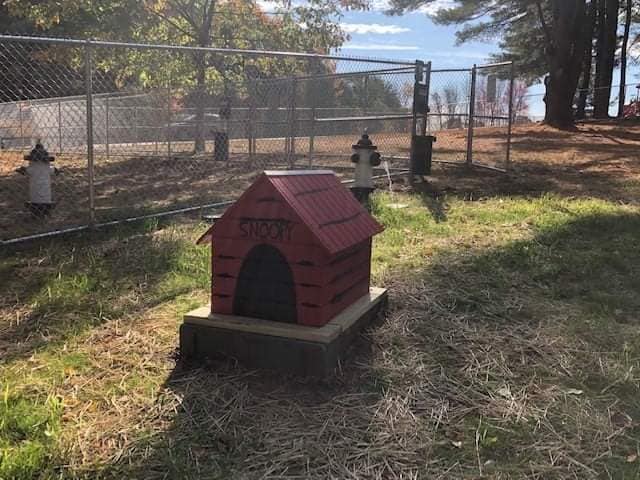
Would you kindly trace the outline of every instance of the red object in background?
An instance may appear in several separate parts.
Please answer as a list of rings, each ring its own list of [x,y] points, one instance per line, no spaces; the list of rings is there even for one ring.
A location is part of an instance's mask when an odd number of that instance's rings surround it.
[[[640,117],[640,101],[637,100],[632,102],[628,105],[625,105],[623,111],[623,118],[635,118]]]
[[[384,229],[356,200],[331,171],[271,171],[263,173],[254,183],[199,240],[199,244],[212,242],[212,313],[245,316],[312,326],[322,326],[370,290],[371,238]]]

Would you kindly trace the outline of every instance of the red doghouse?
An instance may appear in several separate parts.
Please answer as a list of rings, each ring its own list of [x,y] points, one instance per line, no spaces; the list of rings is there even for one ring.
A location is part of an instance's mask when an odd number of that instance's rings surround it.
[[[261,175],[255,182],[197,242],[212,244],[212,313],[254,318],[312,326],[322,326],[361,297],[369,293],[372,237],[384,229],[360,204],[331,171],[268,171]]]

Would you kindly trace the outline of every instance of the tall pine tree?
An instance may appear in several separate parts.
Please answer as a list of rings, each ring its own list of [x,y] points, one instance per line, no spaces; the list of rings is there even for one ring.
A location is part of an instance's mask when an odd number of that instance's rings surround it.
[[[592,0],[453,0],[452,6],[442,8],[434,16],[436,21],[443,24],[459,24],[463,26],[457,34],[459,44],[472,40],[484,40],[498,38],[502,53],[496,56],[496,60],[512,60],[516,62],[519,73],[532,81],[545,75],[546,94],[545,99],[546,106],[545,123],[561,128],[570,127],[573,123],[573,104],[585,51],[589,44],[590,34],[587,7]],[[435,0],[392,0],[392,13],[399,13],[431,4]]]

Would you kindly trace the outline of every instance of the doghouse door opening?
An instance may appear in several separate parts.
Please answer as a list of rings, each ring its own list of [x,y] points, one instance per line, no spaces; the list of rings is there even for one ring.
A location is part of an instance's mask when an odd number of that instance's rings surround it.
[[[295,287],[291,270],[285,258],[276,248],[262,243],[251,250],[243,261],[236,286],[233,311],[235,315],[258,318],[275,321],[290,323],[297,323]]]

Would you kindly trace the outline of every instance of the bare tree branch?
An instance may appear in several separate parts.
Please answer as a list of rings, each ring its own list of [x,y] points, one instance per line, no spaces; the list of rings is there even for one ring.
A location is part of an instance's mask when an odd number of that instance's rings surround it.
[[[196,40],[194,33],[189,31],[185,29],[176,22],[170,17],[152,8],[145,7],[148,11],[170,25],[174,28],[179,31],[183,34],[195,40]]]

